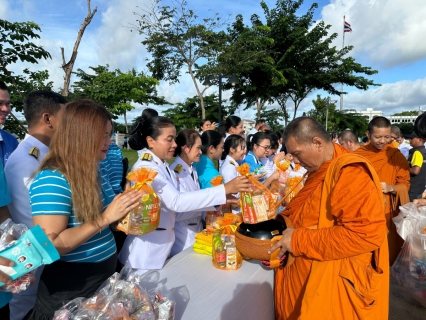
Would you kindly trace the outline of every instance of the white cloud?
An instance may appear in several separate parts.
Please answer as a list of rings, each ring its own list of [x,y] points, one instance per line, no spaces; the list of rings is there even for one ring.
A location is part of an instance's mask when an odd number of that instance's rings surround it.
[[[426,7],[425,0],[331,0],[329,5],[324,6],[322,10],[322,17],[325,22],[332,25],[331,32],[337,32],[339,35],[335,42],[338,49],[342,47],[343,16],[346,15],[346,21],[351,24],[353,33],[346,33],[345,45],[355,45],[351,55],[367,54],[370,60],[386,68],[409,64],[426,58],[426,43],[423,39],[426,32]]]
[[[412,81],[406,80],[384,84],[381,87],[363,92],[355,91],[348,94],[344,99],[344,103],[345,109],[365,110],[367,108],[372,108],[376,110],[381,110],[386,115],[390,115],[394,113],[409,110],[416,110],[420,106],[426,111],[426,76],[425,78]]]
[[[141,2],[137,0],[118,0],[110,3],[106,11],[102,12],[102,24],[97,33],[97,53],[99,60],[99,64],[109,64],[112,69],[119,68],[124,72],[134,67],[139,66],[138,70],[144,70],[145,63],[146,51],[141,43],[143,37],[135,30],[131,31],[129,26],[136,23],[136,17],[133,13]]]

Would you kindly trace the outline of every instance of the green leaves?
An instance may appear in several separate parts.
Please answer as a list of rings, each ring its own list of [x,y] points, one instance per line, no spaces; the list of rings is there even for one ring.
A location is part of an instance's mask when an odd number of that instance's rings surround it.
[[[163,97],[158,97],[156,87],[160,83],[156,79],[147,76],[142,72],[137,72],[133,69],[125,73],[118,69],[109,72],[108,66],[89,67],[96,74],[89,74],[79,68],[75,74],[80,79],[73,84],[74,91],[71,95],[71,99],[84,98],[90,98],[107,107],[111,114],[116,118],[120,115],[124,115],[126,112],[134,109],[132,103],[149,104],[168,104]]]

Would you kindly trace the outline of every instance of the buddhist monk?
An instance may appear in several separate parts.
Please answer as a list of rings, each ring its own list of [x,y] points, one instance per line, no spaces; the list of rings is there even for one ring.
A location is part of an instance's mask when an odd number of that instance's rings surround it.
[[[271,247],[270,253],[280,248],[278,259],[288,252],[295,256],[293,264],[275,269],[275,297],[276,319],[350,319],[388,319],[389,270],[388,261],[387,232],[380,181],[370,163],[365,159],[332,142],[329,136],[320,123],[309,117],[295,118],[286,128],[284,134],[287,151],[293,155],[293,161],[308,169],[308,177],[303,188],[282,213],[292,222],[294,228],[287,228],[284,232],[282,238]]]
[[[338,140],[340,145],[341,145],[348,150],[353,152],[360,147],[360,144],[358,138],[353,131],[349,130],[343,130],[338,136]]]
[[[370,144],[363,146],[355,152],[364,157],[370,161],[378,174],[381,184],[384,199],[385,209],[385,215],[389,232],[388,234],[389,254],[389,262],[391,266],[398,255],[403,244],[403,239],[397,234],[395,226],[391,219],[399,213],[399,206],[409,202],[408,192],[410,185],[410,171],[408,161],[398,149],[394,147],[389,143],[391,139],[391,125],[389,120],[384,117],[377,117],[370,121],[366,134],[370,140]]]

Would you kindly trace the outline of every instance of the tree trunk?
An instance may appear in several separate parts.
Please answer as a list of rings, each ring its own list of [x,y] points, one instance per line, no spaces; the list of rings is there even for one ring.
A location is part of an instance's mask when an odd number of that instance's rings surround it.
[[[127,119],[126,115],[126,111],[124,111],[123,118],[124,116],[125,128],[126,133],[125,136],[127,137],[129,132],[128,129]],[[127,146],[127,150],[131,149],[130,148],[128,143]]]
[[[65,60],[64,48],[61,47],[62,61],[62,68],[65,72],[64,81],[64,86],[62,91],[62,95],[66,97],[69,93],[69,88],[71,75],[76,58],[77,57],[78,49],[80,43],[86,27],[89,25],[93,17],[97,11],[97,7],[91,12],[90,5],[90,0],[87,0],[88,13],[81,26],[78,33],[76,41],[74,45],[71,57],[67,63]]]
[[[257,120],[260,120],[261,116],[261,111],[265,103],[265,102],[260,99],[256,99],[257,115]]]
[[[202,113],[202,119],[205,119],[205,110],[204,103],[203,94],[205,90],[204,90],[201,92],[200,92],[195,76],[192,71],[192,68],[190,64],[188,64],[188,71],[194,83],[195,89],[196,87],[197,94],[200,100],[200,104]]]

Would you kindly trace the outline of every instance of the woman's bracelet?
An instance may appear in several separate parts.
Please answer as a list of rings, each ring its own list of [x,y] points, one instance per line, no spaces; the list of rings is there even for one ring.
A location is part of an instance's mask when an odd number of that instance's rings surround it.
[[[99,224],[96,219],[94,221],[99,229],[99,233],[103,232],[102,231],[102,229],[101,226]]]

